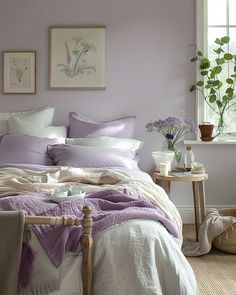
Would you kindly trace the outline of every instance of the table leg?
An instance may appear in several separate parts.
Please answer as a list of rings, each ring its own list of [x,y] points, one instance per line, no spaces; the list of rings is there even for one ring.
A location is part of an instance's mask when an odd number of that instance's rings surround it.
[[[163,181],[163,187],[168,196],[170,196],[171,182],[169,181]]]
[[[199,190],[200,212],[201,217],[200,221],[200,225],[202,223],[204,218],[205,218],[206,214],[206,210],[205,195],[205,188],[204,181],[200,181],[199,184]]]
[[[156,184],[160,186],[163,186],[161,184],[161,180],[157,179],[156,180]]]
[[[160,186],[164,189],[168,196],[170,195],[171,182],[169,181],[162,180],[156,179],[156,184]]]
[[[200,210],[199,212],[200,207],[200,203],[199,198],[200,200],[199,193],[199,187],[198,182],[194,182],[192,183],[193,187],[193,193],[194,203],[195,217],[195,221],[196,235],[196,239],[198,242],[198,234],[200,223]]]

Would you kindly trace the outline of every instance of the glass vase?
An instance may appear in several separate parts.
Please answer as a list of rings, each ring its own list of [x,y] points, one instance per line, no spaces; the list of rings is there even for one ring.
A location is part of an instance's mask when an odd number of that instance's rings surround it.
[[[227,117],[225,113],[226,112],[222,112],[218,115],[218,119],[216,132],[218,135],[217,134],[218,139],[225,139],[228,135],[226,131],[227,127]]]
[[[165,141],[163,145],[163,150],[171,151],[174,152],[174,156],[173,163],[174,161],[173,165],[177,167],[183,167],[182,163],[181,159],[182,161],[182,152],[176,145],[171,143],[167,141]]]

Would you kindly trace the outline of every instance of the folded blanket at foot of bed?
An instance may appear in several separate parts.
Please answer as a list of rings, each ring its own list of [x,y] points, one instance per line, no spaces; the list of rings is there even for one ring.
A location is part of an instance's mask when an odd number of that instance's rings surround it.
[[[169,219],[167,219],[161,209],[154,205],[145,198],[134,192],[125,189],[121,192],[114,190],[108,189],[100,191],[86,194],[86,197],[78,200],[56,204],[50,199],[50,195],[44,194],[19,195],[0,199],[0,210],[23,210],[30,215],[43,215],[57,216],[68,215],[75,218],[82,218],[82,207],[88,205],[92,207],[93,227],[93,235],[105,229],[110,226],[132,219],[147,219],[159,221],[175,237],[179,237],[176,229]],[[79,253],[81,249],[82,228],[74,226],[69,227],[57,226],[50,226],[32,225],[33,230],[51,261],[57,267],[61,265],[64,256],[66,252],[72,252]],[[23,262],[21,271],[24,273],[24,265]],[[32,252],[28,252],[32,257]]]

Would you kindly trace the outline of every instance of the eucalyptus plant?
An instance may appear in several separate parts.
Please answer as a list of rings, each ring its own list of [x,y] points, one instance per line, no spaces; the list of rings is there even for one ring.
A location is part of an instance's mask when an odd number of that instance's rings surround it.
[[[216,48],[213,49],[214,53],[214,57],[211,59],[206,56],[203,56],[203,53],[197,49],[196,56],[190,61],[199,63],[200,74],[202,78],[193,85],[190,89],[191,92],[195,90],[199,91],[202,95],[205,101],[208,105],[215,113],[219,115],[218,131],[222,131],[220,130],[225,127],[224,119],[224,115],[236,102],[235,100],[236,96],[235,84],[236,80],[236,55],[224,50],[224,46],[228,46],[230,39],[227,35],[221,38],[216,38],[215,43]],[[224,66],[228,66],[227,71],[223,71]]]

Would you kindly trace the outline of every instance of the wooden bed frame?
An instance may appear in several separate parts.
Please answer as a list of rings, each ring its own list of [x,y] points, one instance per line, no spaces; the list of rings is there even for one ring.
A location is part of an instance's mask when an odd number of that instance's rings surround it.
[[[92,234],[92,229],[93,223],[91,215],[92,209],[88,206],[84,206],[82,210],[84,215],[82,219],[68,217],[66,216],[59,217],[43,216],[25,216],[25,224],[37,224],[54,225],[75,226],[82,225],[83,229],[82,243],[83,249],[82,277],[83,279],[83,295],[92,295],[92,247],[93,243]]]

